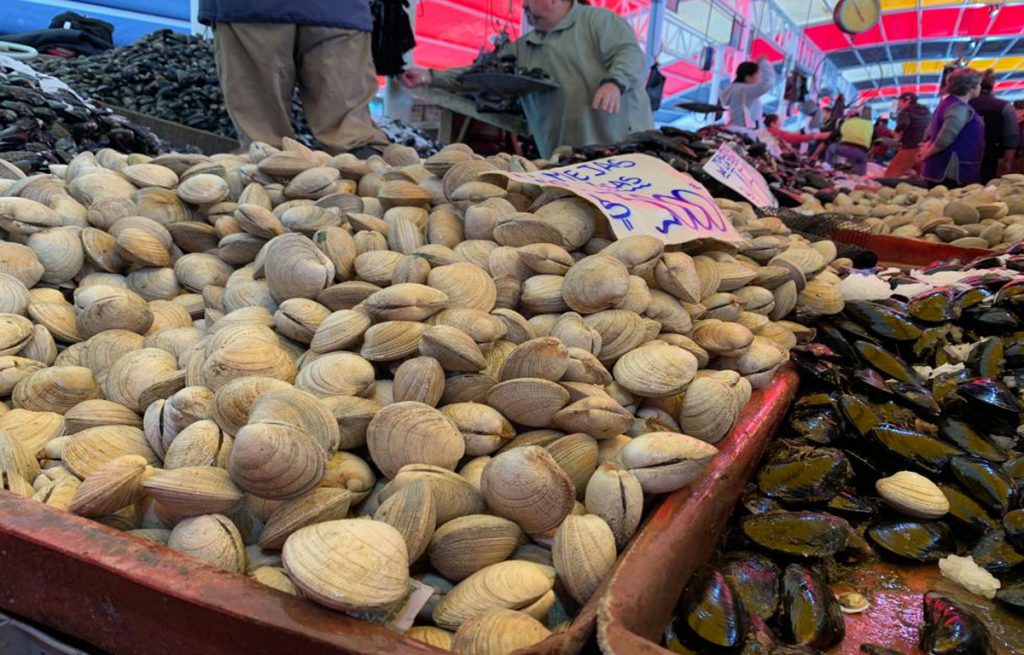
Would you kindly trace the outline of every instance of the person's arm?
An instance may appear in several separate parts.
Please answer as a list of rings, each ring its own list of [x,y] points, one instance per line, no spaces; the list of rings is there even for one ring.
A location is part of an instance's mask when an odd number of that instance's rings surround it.
[[[970,118],[972,110],[966,105],[959,104],[951,107],[947,110],[940,131],[925,153],[922,158],[928,158],[948,148],[955,140]]]
[[[600,12],[596,15],[592,28],[591,36],[599,45],[605,74],[593,98],[591,108],[614,114],[618,113],[622,95],[641,84],[645,69],[644,55],[640,48],[633,30],[626,21],[611,12]]]
[[[751,86],[751,91],[758,97],[773,89],[777,81],[775,69],[765,56],[758,58],[758,66],[760,74],[760,79],[758,83]]]
[[[1015,160],[1016,152],[1020,145],[1021,141],[1020,127],[1017,121],[1016,112],[1012,104],[1007,103],[1002,110],[1003,127],[1002,132],[1002,142],[1004,150],[1000,167],[1001,172],[1008,172],[1011,168]]]
[[[799,144],[828,138],[830,133],[820,133],[804,134],[792,132],[776,128],[773,128],[768,131],[779,140],[791,144]]]
[[[455,68],[443,69],[430,69],[419,67],[412,67],[403,72],[399,77],[402,84],[409,88],[416,88],[422,86],[429,86],[450,92],[457,92],[462,88],[456,79],[470,68],[469,66]],[[514,41],[505,44],[499,52],[499,56],[510,51],[514,46]]]

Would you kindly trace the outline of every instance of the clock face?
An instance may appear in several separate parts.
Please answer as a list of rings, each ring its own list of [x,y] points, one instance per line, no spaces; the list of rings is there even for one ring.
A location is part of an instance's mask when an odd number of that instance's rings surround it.
[[[880,18],[881,8],[878,0],[839,0],[834,11],[834,19],[837,26],[843,31],[850,34],[858,34],[869,30],[877,24]]]

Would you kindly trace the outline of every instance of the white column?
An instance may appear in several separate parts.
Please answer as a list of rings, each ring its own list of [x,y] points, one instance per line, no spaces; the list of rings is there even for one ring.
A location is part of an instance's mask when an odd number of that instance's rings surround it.
[[[191,32],[193,35],[198,34],[202,34],[206,28],[200,23],[198,18],[199,10],[199,0],[190,0],[190,18]]]
[[[651,0],[648,19],[648,26],[645,59],[647,67],[650,68],[655,62],[659,53],[663,36],[663,30],[665,6],[664,0]]]

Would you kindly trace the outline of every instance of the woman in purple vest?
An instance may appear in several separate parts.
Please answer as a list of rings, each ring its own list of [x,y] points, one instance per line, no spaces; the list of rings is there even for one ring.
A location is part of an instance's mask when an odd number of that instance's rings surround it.
[[[924,147],[921,157],[923,162],[922,173],[925,179],[934,183],[954,187],[981,182],[981,164],[984,151],[984,122],[968,102],[980,94],[981,73],[969,68],[962,68],[951,72],[946,81],[946,96],[941,100],[932,117],[928,134],[929,143]]]

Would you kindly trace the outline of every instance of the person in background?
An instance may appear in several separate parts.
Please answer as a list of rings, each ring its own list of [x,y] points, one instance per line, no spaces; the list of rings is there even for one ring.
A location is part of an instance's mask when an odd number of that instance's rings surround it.
[[[644,56],[632,27],[614,12],[572,0],[523,0],[527,20],[535,29],[506,46],[501,54],[515,54],[520,67],[527,69],[539,68],[550,76],[560,89],[529,94],[521,98],[521,104],[541,156],[547,157],[560,145],[576,146],[617,143],[625,140],[630,133],[653,129],[653,118],[649,99],[645,89],[646,75]],[[408,88],[429,85],[450,91],[458,91],[457,77],[466,69],[432,70],[414,67],[404,72],[400,79]]]
[[[1021,142],[1018,148],[1013,172],[1020,173],[1024,173],[1024,100],[1015,100],[1013,104],[1018,122],[1018,130],[1022,136]]]
[[[378,90],[371,53],[372,20],[368,0],[200,0],[199,20],[213,26],[217,68],[228,112],[244,147],[257,140],[279,147],[284,137],[296,138],[292,123],[292,98],[297,83],[310,130],[326,151],[332,154],[350,152],[365,158],[389,142],[373,121],[368,107]]]
[[[821,132],[809,134],[804,134],[785,130],[780,127],[780,117],[776,114],[768,114],[764,116],[765,131],[780,142],[782,152],[795,152],[793,146],[810,142],[827,139],[831,136],[829,132]]]
[[[720,103],[728,109],[727,126],[755,130],[762,127],[763,111],[760,98],[776,85],[776,74],[774,68],[766,57],[761,56],[756,62],[750,61],[743,62],[737,67],[735,80],[723,89],[719,96]]]
[[[893,140],[893,132],[888,125],[888,118],[883,116],[875,121],[873,131],[873,145],[871,149],[870,159],[876,162],[880,163],[886,160]]]
[[[863,116],[864,111],[853,110],[847,114],[847,118],[840,127],[840,141],[829,146],[825,153],[825,161],[831,166],[835,166],[839,158],[845,159],[851,166],[853,174],[865,175],[867,171],[868,157],[868,152],[872,142],[873,128],[871,121]]]
[[[946,93],[933,114],[928,128],[928,142],[921,148],[922,175],[927,181],[952,187],[981,182],[981,165],[984,148],[984,121],[968,102],[980,95],[981,73],[969,68],[960,68],[950,73],[945,84]]]
[[[970,102],[971,107],[981,116],[985,125],[984,135],[985,149],[981,166],[981,182],[985,183],[1009,171],[1013,163],[1021,138],[1016,113],[1012,104],[995,96],[993,92],[995,84],[994,70],[989,69],[983,75],[980,87],[980,94]]]
[[[898,139],[898,150],[884,173],[884,177],[901,177],[912,171],[916,170],[918,166],[918,155],[921,144],[924,140],[931,114],[927,107],[919,103],[917,95],[909,91],[900,95],[897,103],[898,111],[896,128],[895,132]]]

